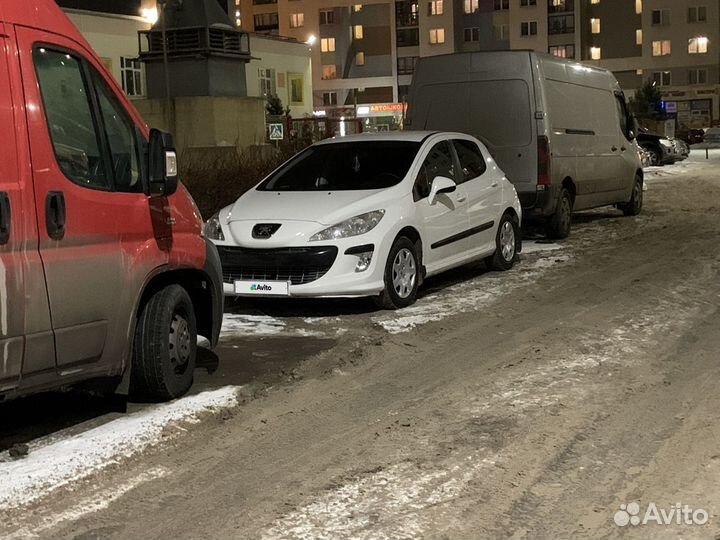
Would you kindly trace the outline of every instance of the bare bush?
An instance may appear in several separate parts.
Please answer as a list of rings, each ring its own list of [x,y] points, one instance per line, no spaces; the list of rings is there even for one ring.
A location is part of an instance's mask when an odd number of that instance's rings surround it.
[[[186,150],[180,158],[180,178],[195,200],[204,218],[207,219],[220,209],[234,201],[294,154],[294,148],[277,148],[266,145],[238,150],[234,147],[197,148]]]

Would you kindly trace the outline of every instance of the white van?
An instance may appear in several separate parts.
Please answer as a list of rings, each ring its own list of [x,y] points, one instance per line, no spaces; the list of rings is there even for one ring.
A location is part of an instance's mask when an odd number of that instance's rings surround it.
[[[638,215],[642,208],[643,174],[634,132],[634,122],[618,83],[611,72],[534,51],[494,51],[453,54],[422,58],[418,61],[411,89],[405,127],[414,130],[449,130],[469,133],[483,141],[515,186],[521,201],[525,220],[545,220],[549,237],[563,238],[569,235],[572,211],[614,204],[627,215]]]

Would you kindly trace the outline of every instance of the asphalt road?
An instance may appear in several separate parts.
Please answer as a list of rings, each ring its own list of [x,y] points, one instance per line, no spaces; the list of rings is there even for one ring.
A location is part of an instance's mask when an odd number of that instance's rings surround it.
[[[534,244],[513,271],[498,275],[475,264],[429,282],[417,306],[395,313],[379,312],[366,302],[241,302],[232,308],[217,355],[206,355],[197,375],[196,393],[237,385],[238,403],[171,426],[156,443],[80,481],[70,482],[25,505],[0,510],[0,536],[86,539],[286,539],[624,538],[713,538],[720,530],[720,398],[716,390],[720,377],[718,300],[720,296],[720,155],[707,162],[698,156],[685,163],[649,172],[644,214],[627,219],[611,208],[576,215],[572,238],[558,245]],[[132,403],[126,413],[115,403],[73,394],[45,396],[3,406],[4,424],[0,444],[58,440],[153,408]],[[56,404],[53,413],[36,412],[43,399]],[[690,524],[675,517],[687,504]],[[4,466],[12,462],[0,453],[0,484]]]

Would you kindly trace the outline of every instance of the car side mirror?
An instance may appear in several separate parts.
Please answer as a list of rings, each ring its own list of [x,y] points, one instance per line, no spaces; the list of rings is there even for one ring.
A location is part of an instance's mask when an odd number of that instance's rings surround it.
[[[170,134],[153,128],[150,132],[148,151],[148,195],[153,196],[170,196],[176,192],[178,185],[178,175],[177,156],[173,138]]]
[[[457,188],[456,183],[452,179],[442,176],[438,176],[433,180],[429,196],[429,202],[431,205],[435,203],[437,199],[438,195],[445,193],[450,193],[454,192]]]

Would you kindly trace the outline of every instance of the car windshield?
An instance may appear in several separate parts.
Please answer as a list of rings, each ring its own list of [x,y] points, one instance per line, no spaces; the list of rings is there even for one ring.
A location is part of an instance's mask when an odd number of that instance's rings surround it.
[[[257,190],[270,191],[336,191],[384,189],[399,184],[406,175],[420,147],[420,142],[394,141],[356,141],[325,144],[310,147],[296,156],[285,166],[260,184]]]

